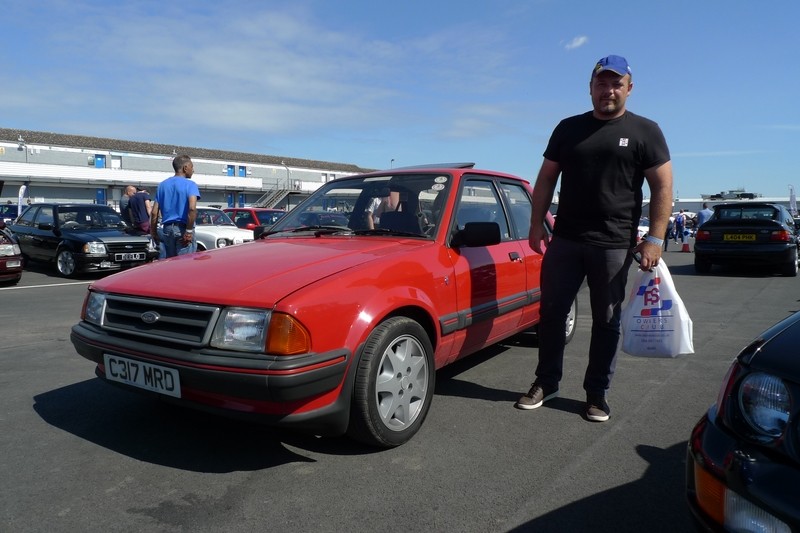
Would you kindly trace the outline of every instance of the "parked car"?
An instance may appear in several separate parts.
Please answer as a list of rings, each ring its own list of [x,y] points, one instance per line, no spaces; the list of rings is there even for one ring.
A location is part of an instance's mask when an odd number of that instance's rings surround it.
[[[80,272],[114,270],[140,265],[157,257],[158,253],[148,236],[135,235],[114,209],[106,205],[70,203],[36,203],[28,207],[10,228],[19,241],[21,251],[25,259],[54,263],[60,275],[68,277]]]
[[[637,232],[637,242],[639,242],[647,236],[649,232],[649,228],[650,224],[649,218],[645,217],[641,217],[638,225]]]
[[[18,205],[14,204],[0,204],[0,222],[4,222],[8,224],[12,223],[18,216]]]
[[[258,226],[269,227],[274,224],[288,212],[284,210],[264,208],[242,207],[236,208],[224,208],[223,210],[233,221],[236,226],[242,229],[254,230]]]
[[[21,251],[17,242],[17,238],[13,234],[6,226],[6,223],[0,218],[0,283],[7,284],[15,284],[20,281],[22,274],[23,268]]]
[[[785,276],[796,276],[798,272],[798,230],[790,213],[785,207],[779,204],[756,202],[735,202],[715,205],[713,215],[697,232],[695,239],[694,262],[697,273],[709,273],[713,264],[760,265],[772,266]]]
[[[107,382],[191,406],[330,435],[345,434],[374,445],[390,448],[408,441],[420,428],[433,401],[435,370],[538,324],[541,256],[528,245],[532,191],[527,181],[511,175],[476,169],[467,164],[399,169],[341,178],[327,183],[275,224],[259,241],[210,253],[181,256],[92,283],[71,340],[79,354],[97,364],[96,373]],[[374,201],[397,195],[397,210],[382,213],[379,226],[369,230],[366,216]],[[574,335],[576,308],[573,304],[567,327],[567,341]]]
[[[800,482],[800,361],[797,355],[800,344],[800,313],[795,313],[767,330],[738,354],[723,381],[716,402],[694,427],[688,444],[686,481],[688,504],[701,530],[740,532],[751,531],[790,532],[800,531],[800,507],[798,497]]]
[[[198,250],[209,250],[253,241],[253,231],[237,228],[229,216],[220,209],[207,207],[202,207],[197,210],[195,226],[195,239],[197,243]]]

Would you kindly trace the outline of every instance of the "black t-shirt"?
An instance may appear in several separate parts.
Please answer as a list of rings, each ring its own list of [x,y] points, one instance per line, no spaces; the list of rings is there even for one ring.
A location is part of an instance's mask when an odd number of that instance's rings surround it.
[[[642,209],[642,190],[645,170],[670,161],[669,151],[662,132],[655,122],[629,112],[618,118],[610,120],[596,119],[590,111],[561,121],[552,134],[544,155],[546,159],[559,163],[561,170],[561,183],[558,208],[554,232],[557,236],[607,248],[626,248],[634,245]]]

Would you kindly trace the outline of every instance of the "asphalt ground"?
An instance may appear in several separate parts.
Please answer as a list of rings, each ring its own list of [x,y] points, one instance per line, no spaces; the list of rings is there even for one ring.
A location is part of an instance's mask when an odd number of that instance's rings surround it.
[[[592,424],[581,417],[584,395],[581,387],[590,333],[586,290],[580,293],[577,335],[567,349],[561,397],[532,412],[514,409],[513,403],[530,385],[537,356],[536,337],[528,332],[439,371],[432,409],[421,431],[405,446],[380,452],[341,438],[321,438],[242,423],[163,405],[152,399],[113,388],[93,376],[93,365],[76,354],[69,340],[69,329],[76,321],[90,277],[65,282],[44,266],[27,269],[19,286],[0,290],[0,531],[287,532],[394,531],[535,532],[679,532],[692,530],[684,499],[685,446],[692,427],[715,398],[728,365],[738,351],[771,324],[797,310],[800,280],[757,270],[715,269],[710,276],[694,275],[691,255],[674,246],[664,256],[694,322],[695,354],[672,359],[642,359],[620,354],[610,396],[611,420]]]

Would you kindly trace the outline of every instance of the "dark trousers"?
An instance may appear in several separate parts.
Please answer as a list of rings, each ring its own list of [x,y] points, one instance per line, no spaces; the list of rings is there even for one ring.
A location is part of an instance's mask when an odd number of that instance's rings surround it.
[[[610,384],[615,368],[618,342],[620,337],[620,316],[628,273],[632,260],[628,249],[608,249],[555,237],[549,244],[543,259],[541,278],[541,297],[539,333],[539,360],[536,372],[536,382],[543,386],[557,388],[562,377],[566,322],[570,307],[585,278],[588,283],[590,294],[592,325],[588,364],[583,385],[585,392],[592,395],[604,395]]]

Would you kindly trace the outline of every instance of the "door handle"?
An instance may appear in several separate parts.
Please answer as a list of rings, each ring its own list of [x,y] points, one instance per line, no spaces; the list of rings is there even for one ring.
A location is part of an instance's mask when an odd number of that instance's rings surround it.
[[[509,257],[512,262],[522,262],[522,258],[520,256],[517,252],[509,252]]]

